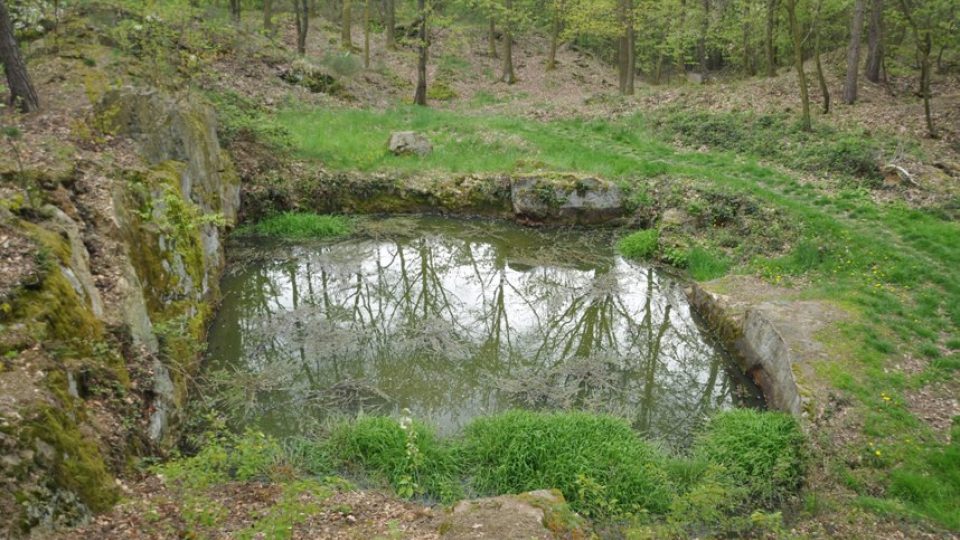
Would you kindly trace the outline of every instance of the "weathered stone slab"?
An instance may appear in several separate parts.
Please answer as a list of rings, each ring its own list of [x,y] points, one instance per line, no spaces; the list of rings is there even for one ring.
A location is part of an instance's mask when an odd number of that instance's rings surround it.
[[[830,360],[830,353],[816,337],[819,333],[833,323],[846,318],[846,313],[830,303],[792,298],[789,291],[771,285],[751,276],[729,276],[710,282],[692,285],[686,292],[691,304],[726,344],[737,354],[742,370],[751,376],[761,389],[770,407],[801,417],[816,404],[809,401],[818,399],[811,363],[818,360]]]
[[[593,225],[614,221],[626,214],[622,192],[616,184],[598,178],[569,175],[548,176],[544,175],[530,175],[513,178],[511,184],[511,200],[515,217],[521,221],[549,224]]]

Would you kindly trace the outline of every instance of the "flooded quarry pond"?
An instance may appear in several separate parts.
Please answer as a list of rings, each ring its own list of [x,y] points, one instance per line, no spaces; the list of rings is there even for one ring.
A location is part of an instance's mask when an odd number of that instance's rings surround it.
[[[513,408],[590,410],[626,417],[640,432],[682,446],[692,429],[715,409],[758,404],[757,392],[698,323],[688,305],[680,282],[661,271],[625,260],[616,254],[610,232],[540,231],[492,221],[456,221],[437,218],[396,218],[361,222],[354,237],[333,241],[286,244],[264,239],[238,240],[232,247],[230,269],[222,282],[223,302],[209,335],[207,371],[222,404],[243,417],[243,423],[279,436],[301,433],[315,423],[338,414],[396,414],[407,408],[410,415],[452,434],[474,417]]]

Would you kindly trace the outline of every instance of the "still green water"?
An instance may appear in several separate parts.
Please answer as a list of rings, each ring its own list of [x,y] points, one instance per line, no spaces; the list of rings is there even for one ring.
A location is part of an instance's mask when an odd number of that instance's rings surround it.
[[[756,390],[741,376],[731,360],[702,329],[686,302],[680,281],[660,271],[616,256],[610,232],[538,231],[500,222],[451,220],[436,218],[397,218],[362,222],[359,233],[346,240],[292,244],[247,239],[234,242],[228,273],[222,281],[223,303],[209,334],[207,374],[219,403],[243,423],[280,436],[300,433],[333,414],[396,414],[407,408],[413,417],[435,424],[442,432],[453,433],[474,417],[516,407],[602,411],[626,417],[638,429],[668,443],[682,445],[693,428],[715,409],[759,404]]]

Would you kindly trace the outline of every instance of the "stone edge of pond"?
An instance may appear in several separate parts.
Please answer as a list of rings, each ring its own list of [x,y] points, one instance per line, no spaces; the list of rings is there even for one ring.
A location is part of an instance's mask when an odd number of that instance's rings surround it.
[[[282,209],[307,210],[322,213],[367,214],[409,214],[414,213],[452,215],[462,217],[490,217],[512,220],[524,225],[543,226],[575,226],[620,225],[626,223],[631,213],[629,193],[618,184],[601,178],[570,173],[551,173],[543,172],[511,175],[491,174],[395,176],[387,174],[320,174],[317,178],[300,180],[287,188],[249,186],[243,196],[245,218],[261,218]]]
[[[692,308],[704,318],[708,326],[737,359],[740,369],[759,386],[770,408],[789,413],[801,419],[812,417],[827,401],[827,391],[817,380],[813,364],[819,361],[828,361],[833,358],[818,336],[836,323],[849,317],[848,313],[828,302],[797,299],[792,291],[773,286],[753,276],[734,275],[707,282],[691,284],[685,291]]]

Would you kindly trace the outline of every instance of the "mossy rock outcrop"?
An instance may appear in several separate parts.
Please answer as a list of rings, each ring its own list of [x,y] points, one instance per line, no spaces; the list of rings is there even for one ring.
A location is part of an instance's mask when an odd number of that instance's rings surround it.
[[[239,179],[216,137],[216,119],[211,107],[193,98],[175,100],[152,90],[129,88],[108,92],[96,108],[97,124],[114,137],[131,141],[140,159],[126,154],[120,160],[110,156],[82,168],[51,165],[52,172],[33,168],[11,176],[0,175],[0,191],[21,196],[17,205],[0,207],[0,233],[18,251],[8,279],[3,282],[0,321],[0,508],[6,518],[0,526],[0,537],[17,537],[36,527],[69,525],[112,506],[119,494],[114,476],[125,471],[138,453],[161,453],[173,443],[187,395],[187,378],[196,370],[206,325],[218,295],[218,282],[224,263],[222,234],[236,219],[239,202]]]

